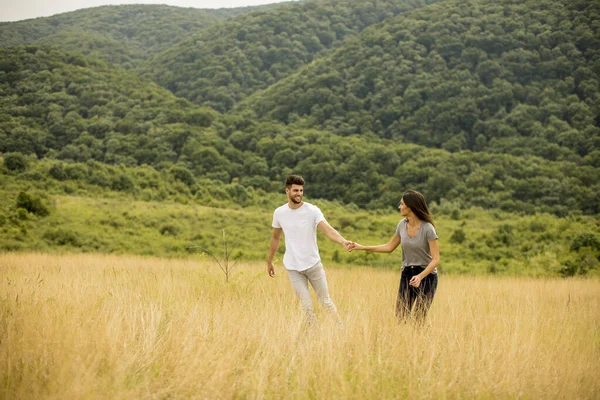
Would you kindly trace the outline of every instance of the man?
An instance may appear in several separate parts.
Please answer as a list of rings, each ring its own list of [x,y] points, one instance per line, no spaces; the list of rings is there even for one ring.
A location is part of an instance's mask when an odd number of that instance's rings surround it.
[[[286,191],[288,202],[274,211],[272,226],[273,227],[268,260],[268,272],[271,277],[275,276],[273,259],[279,245],[281,235],[284,231],[286,249],[283,261],[293,288],[300,301],[307,318],[309,325],[316,320],[308,287],[308,282],[310,282],[319,300],[336,319],[341,324],[336,307],[329,295],[326,277],[321,261],[317,244],[317,227],[331,240],[342,245],[348,250],[352,242],[346,240],[326,221],[322,212],[317,206],[303,201],[303,193],[304,179],[297,175],[289,175],[286,180]]]

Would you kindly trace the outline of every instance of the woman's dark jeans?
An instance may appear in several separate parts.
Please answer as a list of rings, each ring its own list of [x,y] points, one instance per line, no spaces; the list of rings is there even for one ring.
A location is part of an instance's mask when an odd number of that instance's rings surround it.
[[[422,323],[425,319],[430,306],[432,302],[437,288],[438,282],[437,274],[431,273],[422,280],[418,288],[409,285],[409,282],[412,277],[422,272],[426,268],[418,266],[412,267],[405,267],[402,271],[396,305],[396,316],[401,320],[406,320],[412,317],[418,322]]]

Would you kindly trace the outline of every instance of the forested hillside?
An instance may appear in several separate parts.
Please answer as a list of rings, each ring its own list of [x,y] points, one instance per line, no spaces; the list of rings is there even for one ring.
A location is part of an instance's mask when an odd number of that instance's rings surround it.
[[[241,116],[221,115],[211,109],[199,107],[136,75],[98,61],[50,47],[14,47],[0,50],[0,102],[0,152],[22,154],[68,161],[97,161],[108,164],[151,165],[160,170],[171,170],[193,193],[200,188],[195,185],[197,179],[219,180],[225,183],[236,182],[266,191],[280,191],[282,177],[293,171],[304,174],[310,183],[310,196],[353,203],[361,207],[377,208],[397,205],[399,193],[409,187],[424,191],[431,201],[458,199],[462,206],[480,206],[522,212],[544,211],[564,215],[575,211],[591,214],[599,213],[600,176],[597,168],[568,161],[553,162],[536,157],[521,157],[498,154],[463,152],[454,153],[370,136],[343,137],[324,131],[294,128],[278,123],[260,122]]]
[[[382,0],[374,2],[366,2],[362,0],[314,0],[290,4],[262,11],[255,11],[214,25],[148,61],[143,70],[146,75],[178,96],[186,98],[200,105],[208,106],[225,113],[238,101],[259,90],[263,89],[289,75],[310,62],[329,49],[340,46],[345,38],[397,14],[435,2],[435,0]]]
[[[264,6],[223,9],[200,9],[175,7],[160,5],[123,5],[119,6],[106,6],[84,9],[48,17],[15,22],[0,22],[0,47],[33,44],[46,44],[60,47],[67,50],[71,50],[129,68],[152,54],[165,50],[176,43],[208,26],[252,10],[265,8]]]
[[[344,42],[342,47],[280,82],[238,104],[237,110],[252,110],[258,118],[269,119],[311,128],[327,129],[341,135],[374,133],[378,136],[456,151],[467,149],[481,152],[539,156],[551,160],[569,160],[600,168],[600,3],[583,0],[556,1],[552,0],[537,1],[452,0],[407,12],[367,29],[355,38]]]
[[[201,109],[184,99],[178,99],[165,89],[122,69],[52,47],[13,47],[0,50],[0,68],[3,72],[0,76],[0,128],[2,135],[0,151],[8,151],[35,154],[38,158],[51,157],[85,160],[91,158],[110,163],[134,164],[138,163],[156,163],[164,159],[176,159],[178,146],[170,141],[178,134],[170,130],[185,127],[187,135],[200,132],[202,127],[209,126],[215,114],[213,110]],[[159,159],[147,158],[141,154],[146,147],[152,149]]]

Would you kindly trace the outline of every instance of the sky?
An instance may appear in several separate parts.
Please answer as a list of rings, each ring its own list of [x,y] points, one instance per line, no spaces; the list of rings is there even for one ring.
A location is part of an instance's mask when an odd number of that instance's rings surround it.
[[[183,7],[206,8],[228,8],[267,4],[280,2],[286,0],[113,0],[115,1],[107,0],[0,0],[0,21],[15,21],[39,17],[43,17],[65,12],[86,8],[108,5],[131,4],[164,4]]]

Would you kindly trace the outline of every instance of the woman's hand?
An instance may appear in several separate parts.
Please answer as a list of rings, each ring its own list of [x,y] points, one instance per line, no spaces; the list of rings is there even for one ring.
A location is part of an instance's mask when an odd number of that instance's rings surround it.
[[[409,282],[409,286],[410,285],[417,288],[419,287],[422,280],[422,278],[420,274],[418,275],[413,276]]]
[[[350,252],[352,252],[354,250],[361,250],[365,247],[355,242],[351,242],[353,243],[346,249]]]

